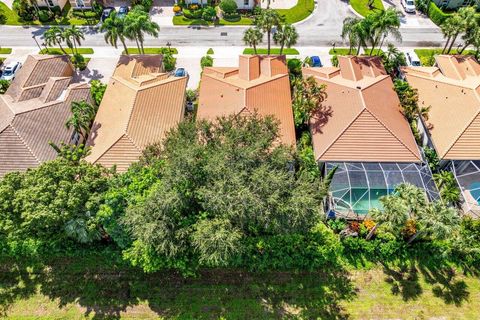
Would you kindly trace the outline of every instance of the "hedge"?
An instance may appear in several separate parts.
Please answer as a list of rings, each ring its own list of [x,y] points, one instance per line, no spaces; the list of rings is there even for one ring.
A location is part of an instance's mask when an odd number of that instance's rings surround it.
[[[445,13],[432,1],[431,0],[428,11],[428,15],[433,22],[437,25],[439,26],[448,18],[453,14],[447,13]]]

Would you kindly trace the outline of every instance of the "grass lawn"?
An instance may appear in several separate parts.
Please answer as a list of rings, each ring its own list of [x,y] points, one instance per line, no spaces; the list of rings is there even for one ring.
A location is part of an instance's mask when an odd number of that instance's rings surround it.
[[[86,9],[84,13],[80,12],[74,12],[69,2],[67,2],[65,6],[61,17],[56,18],[55,20],[43,23],[38,20],[32,21],[24,21],[18,16],[16,12],[9,8],[7,5],[0,1],[0,10],[5,14],[6,18],[5,24],[8,25],[95,25],[99,22],[99,18],[91,11],[87,10]]]
[[[364,17],[371,13],[376,11],[377,10],[383,10],[384,8],[383,4],[381,0],[374,0],[373,4],[373,8],[371,11],[368,6],[368,1],[370,0],[350,0],[350,4],[355,11]]]
[[[278,9],[276,10],[279,14],[285,16],[286,22],[291,24],[303,20],[309,16],[313,12],[314,8],[314,0],[298,0],[297,4],[293,7],[289,9]],[[380,1],[382,0],[377,0]]]
[[[0,48],[0,54],[10,54],[12,52],[12,48],[8,48],[2,47],[4,48]]]
[[[423,66],[431,66],[434,64],[434,60],[432,56],[440,54],[442,54],[443,48],[438,48],[434,49],[416,49],[414,50],[417,55],[419,58],[422,65]],[[473,50],[466,50],[461,54],[470,54],[475,55],[475,51]],[[450,50],[450,54],[457,54],[459,50],[455,49]]]
[[[337,48],[333,49],[333,48],[329,50],[329,54],[332,55],[350,55],[348,54],[354,55],[357,53],[357,49],[356,48],[352,49],[351,53],[349,53],[349,48]]]
[[[374,49],[372,55],[377,56],[375,55],[379,55],[383,53],[383,50],[381,49]],[[370,55],[371,48],[365,48],[364,51],[364,55]]]
[[[463,275],[457,270],[446,267],[432,268],[417,263],[406,267],[375,266],[367,270],[332,269],[327,272],[301,273],[285,272],[251,273],[239,270],[203,270],[198,277],[185,279],[173,272],[162,272],[146,274],[107,254],[86,254],[73,258],[58,258],[41,261],[17,261],[6,259],[0,260],[0,313],[10,319],[73,319],[88,318],[177,319],[388,319],[478,319],[480,310],[480,279]]]
[[[145,54],[162,54],[168,52],[169,49],[166,47],[146,47],[144,48]],[[140,51],[135,47],[128,47],[128,50],[129,54],[140,54]],[[170,48],[170,52],[173,54],[178,54],[178,50],[175,48]],[[125,52],[123,49],[122,54],[125,54]]]
[[[288,55],[298,55],[299,53],[297,49],[293,48],[284,48],[283,50],[283,54]],[[243,54],[254,54],[254,49],[252,48],[245,48],[243,52]],[[257,48],[257,54],[267,54],[267,49],[265,48]],[[270,53],[271,54],[278,54],[280,53],[280,49],[278,48],[271,48]]]
[[[202,20],[204,19],[189,19],[183,16],[174,16],[173,19],[173,24],[176,25],[194,25],[213,26],[214,24],[213,22]],[[241,17],[240,20],[236,21],[228,21],[224,19],[220,19],[220,21],[215,25],[251,25],[253,24],[253,20],[247,17]]]
[[[45,54],[60,55],[64,54],[61,50],[60,48],[48,48],[48,51],[44,49],[43,49],[38,53],[42,54]],[[93,54],[94,52],[93,48],[78,48],[78,53],[81,54]],[[72,54],[75,52],[69,48],[64,48],[67,54]]]

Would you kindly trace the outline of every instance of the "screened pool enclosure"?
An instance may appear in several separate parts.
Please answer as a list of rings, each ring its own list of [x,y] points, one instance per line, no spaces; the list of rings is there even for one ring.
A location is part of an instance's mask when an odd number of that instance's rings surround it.
[[[357,162],[327,162],[324,167],[325,173],[330,172],[333,168],[337,167],[330,186],[330,197],[327,210],[329,217],[343,217],[352,219],[356,218],[362,219],[367,215],[370,209],[375,208],[381,209],[380,197],[392,193],[397,185],[404,183],[409,183],[417,186],[425,190],[429,200],[434,200],[439,198],[438,192],[432,177],[431,172],[427,164],[407,163],[379,163]]]
[[[462,208],[465,213],[475,216],[480,217],[480,160],[464,161],[456,160],[451,162],[451,168],[456,178],[461,190],[464,201]]]

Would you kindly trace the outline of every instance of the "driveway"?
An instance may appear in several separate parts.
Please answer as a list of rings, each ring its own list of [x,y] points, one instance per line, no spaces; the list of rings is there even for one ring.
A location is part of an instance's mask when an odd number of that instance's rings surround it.
[[[420,28],[424,27],[429,28],[435,28],[437,27],[427,16],[422,14],[418,11],[415,13],[409,13],[405,12],[400,0],[384,0],[383,3],[386,8],[393,7],[398,10],[401,14],[401,28]]]
[[[173,8],[175,1],[173,0],[154,0],[152,8],[150,11],[150,15],[152,20],[161,26],[172,26],[173,24],[172,19],[174,15]]]

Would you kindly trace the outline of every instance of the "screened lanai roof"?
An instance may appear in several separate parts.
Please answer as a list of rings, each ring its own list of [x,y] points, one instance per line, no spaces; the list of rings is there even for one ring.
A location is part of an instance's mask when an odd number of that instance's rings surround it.
[[[336,214],[347,216],[354,215],[365,216],[373,208],[381,208],[379,197],[392,193],[397,185],[404,183],[409,183],[417,186],[425,190],[427,195],[430,200],[434,200],[439,198],[438,192],[432,177],[431,172],[427,164],[415,163],[381,163],[359,162],[327,162],[326,167],[327,173],[337,166],[337,168],[330,186],[330,191],[332,196],[332,200],[329,209],[333,209]]]
[[[452,162],[452,170],[460,187],[464,200],[463,209],[465,213],[478,217],[480,217],[480,160],[456,160]]]

